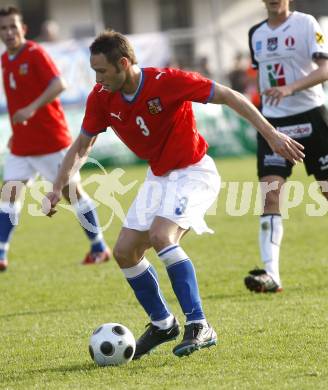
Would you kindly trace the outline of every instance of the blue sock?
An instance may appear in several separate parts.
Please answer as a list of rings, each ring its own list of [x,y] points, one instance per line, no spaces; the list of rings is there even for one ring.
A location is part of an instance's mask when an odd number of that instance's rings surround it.
[[[106,244],[103,237],[99,223],[98,217],[95,206],[91,199],[88,197],[83,197],[75,205],[76,212],[81,225],[91,243],[91,252],[103,252],[106,248]]]
[[[197,321],[205,319],[205,316],[202,307],[195,270],[191,261],[183,250],[179,245],[170,245],[159,252],[158,255],[165,264],[174,292],[186,317],[187,322]]]
[[[132,288],[138,300],[152,321],[160,321],[170,316],[170,312],[160,290],[157,275],[155,270],[145,257],[136,266],[122,269],[122,271],[127,279],[128,282]]]
[[[19,212],[20,208],[18,204],[2,203],[0,205],[0,259],[5,259],[7,255],[7,252],[9,248],[9,243],[13,231],[18,222]]]

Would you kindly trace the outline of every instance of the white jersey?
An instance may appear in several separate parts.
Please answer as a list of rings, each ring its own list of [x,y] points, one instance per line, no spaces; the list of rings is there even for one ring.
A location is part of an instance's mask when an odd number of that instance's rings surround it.
[[[259,69],[259,85],[261,94],[270,87],[288,85],[299,79],[303,78],[317,68],[316,64],[313,61],[313,56],[317,56],[319,52],[323,57],[328,59],[328,49],[323,34],[319,25],[313,16],[295,11],[288,18],[284,23],[273,29],[268,25],[267,20],[260,23],[250,29],[249,34],[249,42],[252,58],[253,67]],[[263,110],[264,116],[278,118],[301,113],[307,111],[324,104],[324,93],[322,85],[320,84],[313,87],[294,93],[292,96],[284,97],[277,106],[272,106],[264,103],[266,102],[262,98]]]

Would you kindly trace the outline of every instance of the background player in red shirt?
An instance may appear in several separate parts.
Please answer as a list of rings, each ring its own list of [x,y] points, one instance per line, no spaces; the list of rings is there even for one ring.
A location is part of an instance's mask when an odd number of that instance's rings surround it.
[[[35,43],[25,39],[26,27],[23,23],[22,16],[19,10],[13,7],[0,10],[0,37],[7,49],[2,56],[2,71],[8,109],[13,133],[9,143],[10,152],[5,161],[4,172],[4,182],[1,193],[0,216],[0,271],[6,270],[8,264],[7,255],[10,240],[14,227],[17,223],[20,209],[19,198],[21,192],[27,182],[39,173],[47,180],[53,182],[68,147],[71,143],[71,139],[62,107],[57,96],[65,89],[65,84],[54,64],[42,47]],[[74,205],[80,221],[91,243],[91,250],[83,261],[84,265],[109,260],[109,251],[103,239],[94,205],[79,183],[79,173],[72,179],[76,186],[76,200]],[[64,197],[69,201],[67,185],[63,191]]]
[[[217,335],[206,319],[202,307],[194,267],[189,257],[179,245],[180,238],[191,228],[200,234],[209,230],[204,220],[204,215],[219,193],[220,180],[213,160],[206,154],[207,143],[197,130],[192,108],[191,101],[206,103],[226,104],[250,121],[263,135],[274,150],[294,162],[302,159],[301,146],[290,138],[277,132],[261,115],[251,103],[240,94],[205,78],[198,74],[174,69],[138,68],[133,48],[122,34],[112,31],[105,31],[91,45],[91,67],[95,70],[97,84],[89,96],[81,133],[68,152],[55,182],[53,193],[48,193],[43,203],[44,212],[51,216],[55,211],[55,207],[61,196],[62,189],[74,171],[87,156],[98,134],[109,127],[140,157],[148,161],[150,166],[144,185],[130,208],[114,249],[114,256],[140,303],[151,319],[151,324],[142,336],[138,339],[134,359],[139,358],[158,345],[176,338],[179,334],[179,324],[168,307],[161,292],[155,270],[145,257],[146,250],[152,246],[166,267],[175,294],[186,317],[185,333],[182,341],[172,351],[177,356],[188,355],[198,349],[216,344]]]

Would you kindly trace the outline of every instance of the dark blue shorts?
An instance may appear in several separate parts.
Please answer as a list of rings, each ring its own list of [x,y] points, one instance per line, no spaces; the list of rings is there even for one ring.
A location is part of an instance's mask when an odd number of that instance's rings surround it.
[[[266,118],[274,127],[296,140],[304,146],[304,150],[305,156],[304,163],[308,175],[314,175],[317,180],[328,180],[328,111],[323,105],[303,113],[291,116],[280,118]],[[273,153],[270,147],[263,137],[258,133],[257,165],[259,178],[269,175],[275,175],[285,178],[291,176],[293,166],[290,162],[276,154]]]

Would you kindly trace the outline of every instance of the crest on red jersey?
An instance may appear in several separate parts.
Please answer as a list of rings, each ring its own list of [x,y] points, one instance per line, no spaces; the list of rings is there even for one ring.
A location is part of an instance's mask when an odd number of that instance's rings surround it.
[[[154,115],[160,113],[163,109],[161,103],[160,98],[154,98],[147,101],[149,112]]]
[[[28,72],[28,63],[24,63],[20,65],[19,70],[19,74],[22,75],[26,75]]]

